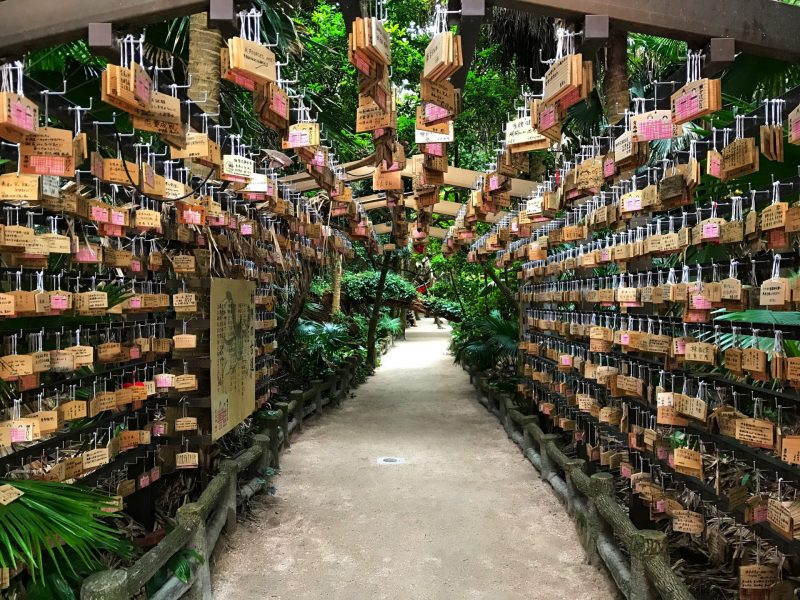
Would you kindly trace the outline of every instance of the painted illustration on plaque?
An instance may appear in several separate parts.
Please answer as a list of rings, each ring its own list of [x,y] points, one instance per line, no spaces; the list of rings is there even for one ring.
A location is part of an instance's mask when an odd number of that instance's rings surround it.
[[[216,440],[229,431],[250,415],[255,408],[255,306],[254,302],[255,286],[254,282],[241,280],[211,279],[211,372],[212,438]]]

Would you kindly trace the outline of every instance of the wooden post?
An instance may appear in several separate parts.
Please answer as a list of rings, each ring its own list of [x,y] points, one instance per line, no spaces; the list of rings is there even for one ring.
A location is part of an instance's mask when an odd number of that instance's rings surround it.
[[[333,380],[329,392],[331,396],[331,402],[335,404],[335,406],[340,407],[341,405],[342,380],[344,376],[345,368],[341,368],[333,374]]]
[[[533,440],[528,430],[527,425],[538,420],[536,416],[523,416],[521,423],[521,427],[523,436],[522,451],[524,455],[533,445]]]
[[[271,452],[271,433],[262,433],[264,432],[253,435],[253,443],[261,448],[261,454],[255,465],[258,472],[263,475],[266,469],[270,466]]]
[[[286,402],[276,402],[275,406],[277,410],[281,411],[281,426],[283,430],[284,438],[284,447],[289,449],[290,445],[290,437],[288,425],[289,423],[289,404]]]
[[[235,532],[237,524],[237,491],[238,469],[235,462],[225,458],[221,463],[220,473],[217,476],[227,477],[227,487],[223,502],[227,512],[224,532],[230,536]]]
[[[279,456],[280,444],[279,431],[281,416],[278,411],[270,411],[266,417],[268,423],[268,427],[270,462],[267,464],[271,464],[275,469],[279,469]]]
[[[495,393],[490,393],[497,402],[499,413],[499,419],[502,425],[505,430],[508,437],[510,438],[510,430],[508,420],[508,414],[506,404],[503,398],[499,397],[499,395]]]
[[[482,392],[481,388],[482,378],[480,374],[476,373],[474,376],[474,383],[476,394],[476,400],[481,404],[483,404],[482,399]]]
[[[487,406],[490,412],[496,416],[499,414],[499,410],[495,403],[495,399],[494,395],[491,390],[488,386],[485,380],[482,380],[482,385],[481,392],[487,401]]]
[[[314,392],[314,397],[317,415],[322,417],[322,389],[323,381],[319,379],[311,380],[312,388]]]
[[[346,398],[347,390],[348,376],[348,371],[349,371],[347,367],[343,367],[338,374],[337,390],[337,394],[339,405]]]
[[[91,574],[83,583],[81,587],[81,600],[126,600],[131,597],[127,589],[127,583],[128,575],[125,570],[118,570],[106,570]]]
[[[658,557],[666,560],[666,564],[669,565],[666,534],[660,531],[644,530],[637,532],[629,547],[631,571],[629,600],[652,600],[659,597],[649,580],[647,574],[647,563]]]
[[[305,401],[304,392],[301,390],[294,390],[289,393],[290,402],[296,402],[294,413],[295,418],[298,422],[297,427],[298,431],[302,431],[305,414]]]
[[[576,514],[576,501],[578,496],[578,492],[571,477],[573,470],[582,471],[585,465],[585,460],[581,459],[570,459],[565,466],[565,478],[567,490],[567,506],[568,514],[574,518]]]
[[[334,263],[332,271],[332,299],[331,314],[334,315],[341,311],[341,290],[342,268],[342,259],[341,255],[337,253],[334,259]],[[354,21],[354,18],[349,21],[345,21],[346,24]]]
[[[206,524],[202,514],[200,506],[195,503],[191,503],[178,508],[176,516],[178,525],[187,528],[192,534],[186,547],[196,552],[203,557],[203,562],[195,565],[195,582],[184,597],[190,600],[213,600],[209,562],[210,558],[206,542]]]
[[[523,454],[527,453],[527,450],[534,447],[533,439],[527,427],[523,427]]]
[[[551,475],[555,472],[555,467],[549,453],[551,446],[554,447],[556,442],[560,437],[556,434],[543,434],[540,446],[540,452],[542,468],[541,474],[543,479],[548,480]]]
[[[587,549],[587,559],[589,563],[594,566],[598,566],[602,564],[602,560],[597,550],[597,541],[600,533],[604,530],[611,534],[610,528],[599,513],[594,500],[598,496],[613,496],[614,492],[614,486],[613,477],[610,473],[602,472],[591,476],[592,493],[588,499],[588,513],[587,524],[589,535],[589,543]]]
[[[377,342],[376,338],[377,328],[384,289],[387,275],[390,265],[390,253],[386,253],[383,257],[379,278],[376,288],[374,301],[368,327],[367,344],[367,364],[373,372],[377,362],[376,358]]]
[[[513,435],[516,431],[516,423],[513,417],[512,410],[517,412],[515,406],[511,397],[504,395],[500,397],[500,402],[505,405],[505,409],[507,428],[508,435],[513,439]]]
[[[345,399],[349,393],[352,381],[352,371],[355,367],[353,366],[345,367],[342,377],[341,383],[343,392],[341,397],[343,401]]]

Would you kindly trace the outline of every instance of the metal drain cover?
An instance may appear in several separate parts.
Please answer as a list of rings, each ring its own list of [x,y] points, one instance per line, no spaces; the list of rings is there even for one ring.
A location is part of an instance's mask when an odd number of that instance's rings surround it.
[[[384,465],[403,464],[407,463],[405,459],[400,457],[381,457],[377,459],[377,464]]]

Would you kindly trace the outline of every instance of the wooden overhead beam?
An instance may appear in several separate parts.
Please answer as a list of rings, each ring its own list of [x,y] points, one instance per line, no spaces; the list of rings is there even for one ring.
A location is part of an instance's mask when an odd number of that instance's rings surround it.
[[[358,197],[354,200],[358,200],[361,204],[365,206],[368,204],[380,201],[386,199],[384,194],[377,193],[366,196]]]
[[[484,173],[476,171],[450,166],[444,174],[444,185],[469,189],[473,187],[477,178]],[[511,195],[518,197],[528,197],[538,184],[536,182],[514,178],[512,178]],[[415,155],[408,160],[406,168],[402,172],[403,176],[411,177],[411,161],[416,160],[421,160],[422,155]]]
[[[703,45],[711,38],[734,38],[737,51],[794,62],[800,60],[800,45],[797,40],[797,24],[800,19],[800,7],[770,0],[675,0],[668,2],[661,0],[496,0],[498,6],[566,19],[577,19],[587,15],[607,15],[613,24],[629,31],[646,33]]]
[[[481,173],[472,170],[459,168],[450,166],[444,176],[444,185],[465,188],[472,188],[477,178]],[[306,172],[293,175],[286,176],[279,179],[279,182],[292,185],[294,191],[301,192],[317,189],[319,184]],[[355,161],[344,165],[346,173],[346,181],[353,181],[367,178],[372,176],[374,167],[366,166],[351,168],[360,161]],[[518,197],[528,197],[539,183],[531,181],[513,178],[511,188],[511,195]],[[406,169],[401,173],[405,177],[412,177],[411,160],[421,160],[421,155],[415,155],[408,159]]]
[[[373,224],[374,229],[376,234],[388,234],[392,232],[392,223],[390,222],[385,223]],[[447,233],[447,229],[431,226],[428,230],[428,236],[440,239],[444,239]]]
[[[433,207],[433,213],[450,217],[456,217],[463,205],[457,202],[444,201],[436,203]],[[386,199],[375,198],[366,202],[361,198],[362,205],[367,212],[387,207],[387,203]],[[491,215],[487,218],[487,222],[494,223],[506,216],[507,212],[503,211]],[[414,197],[407,197],[405,200],[405,208],[417,210],[417,205]]]
[[[308,172],[304,171],[291,175],[283,176],[278,179],[279,183],[291,186],[292,191],[299,192],[304,192],[313,190],[319,188],[319,184],[314,180]],[[373,166],[360,166],[363,161],[353,161],[343,165],[345,172],[345,181],[355,181],[371,177],[374,170]]]
[[[366,204],[362,203],[362,205],[366,211],[370,211],[379,209],[384,208],[388,206],[386,199],[381,199],[370,202]]]
[[[6,0],[0,3],[0,56],[6,59],[18,57],[27,52],[78,39],[86,38],[89,23],[110,23],[115,28],[125,28],[138,27],[196,13],[209,11],[211,0],[34,0]],[[221,14],[222,7],[218,4],[215,8],[215,16]]]

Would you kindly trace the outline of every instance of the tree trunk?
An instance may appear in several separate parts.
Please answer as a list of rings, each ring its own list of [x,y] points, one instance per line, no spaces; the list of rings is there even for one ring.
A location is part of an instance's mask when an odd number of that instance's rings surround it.
[[[382,303],[382,298],[386,279],[390,263],[390,253],[386,252],[384,255],[379,279],[375,294],[373,309],[368,328],[367,353],[367,362],[370,368],[374,369],[376,362],[376,342],[377,326],[380,315]]]
[[[189,58],[188,73],[191,77],[191,82],[188,92],[189,98],[198,102],[198,107],[209,114],[218,114],[220,102],[220,51],[223,45],[222,37],[219,31],[208,28],[207,19],[207,12],[190,15],[189,42]]]
[[[519,306],[513,292],[508,287],[505,283],[499,279],[494,271],[494,267],[489,264],[485,264],[485,272],[492,280],[504,296],[510,302],[517,312],[519,312]]]
[[[623,119],[625,111],[629,109],[630,101],[627,66],[628,62],[627,47],[627,32],[612,29],[609,35],[607,61],[605,80],[605,91],[604,114],[609,124],[616,124]]]
[[[342,257],[337,253],[334,261],[332,277],[332,301],[331,314],[334,315],[341,311],[341,291],[342,269]]]
[[[291,282],[287,282],[287,286],[293,285],[295,293],[290,304],[287,308],[287,313],[286,318],[281,329],[278,330],[276,337],[281,341],[291,336],[297,323],[302,315],[309,292],[313,276],[313,271],[309,268],[305,267]]]
[[[462,300],[460,292],[455,278],[453,274],[452,266],[448,263],[446,263],[447,267],[447,271],[454,291],[458,302],[462,312],[463,316],[466,317],[466,310]]]

